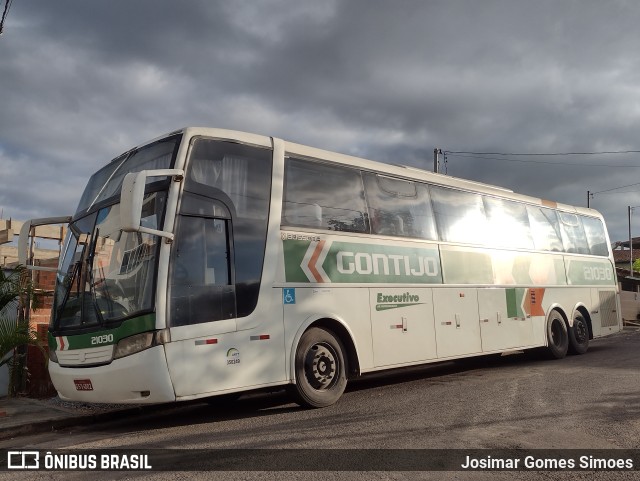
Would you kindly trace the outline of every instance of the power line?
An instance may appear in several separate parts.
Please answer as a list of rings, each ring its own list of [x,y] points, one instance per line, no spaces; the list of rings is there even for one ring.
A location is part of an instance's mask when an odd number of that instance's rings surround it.
[[[586,152],[564,152],[542,153],[515,153],[493,152],[455,151],[447,150],[446,153],[459,154],[489,155],[512,156],[558,156],[581,155],[600,155],[619,154],[640,153],[640,150],[630,150],[608,151],[592,152],[594,151]]]
[[[13,0],[5,0],[5,5],[1,20],[0,21],[0,35],[2,35],[5,21],[7,16]]]
[[[640,190],[629,190],[631,191],[613,192],[602,192],[590,193],[591,195],[598,194],[610,195],[621,194],[633,193],[640,192]]]
[[[633,168],[640,168],[640,165],[603,164],[589,164],[574,162],[559,162],[539,160],[511,159],[495,157],[488,157],[483,153],[461,152],[459,153],[451,151],[442,151],[448,156],[466,158],[471,158],[485,160],[492,160],[513,162],[526,163],[557,165],[570,165],[584,167],[610,167]],[[552,155],[581,155],[577,153],[549,154],[512,154],[490,153],[486,153],[486,155],[529,155],[533,156]],[[582,155],[592,155],[586,153]],[[632,153],[632,151],[628,151],[628,153]],[[467,154],[475,154],[473,155],[465,155]],[[596,153],[591,153],[595,155]]]
[[[636,183],[618,187],[605,190],[597,192],[593,192],[590,194],[596,194],[607,193],[612,191],[621,189],[638,185],[640,185],[640,181],[639,183]]]

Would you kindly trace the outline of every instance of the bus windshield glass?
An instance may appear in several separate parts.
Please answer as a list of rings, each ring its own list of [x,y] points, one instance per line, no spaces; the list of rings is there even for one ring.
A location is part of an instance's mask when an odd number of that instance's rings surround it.
[[[153,306],[153,295],[156,260],[159,243],[157,236],[141,233],[120,231],[119,203],[103,208],[71,223],[65,244],[64,251],[57,277],[53,323],[54,330],[59,331],[101,327],[110,322],[151,310]],[[146,195],[142,213],[142,226],[157,229],[163,214],[166,198],[166,192],[154,192]]]
[[[124,177],[128,173],[138,172],[143,170],[164,169],[172,167],[176,151],[181,139],[181,135],[176,135],[158,141],[143,147],[129,151],[113,160],[106,166],[94,174],[90,179],[78,205],[76,215],[80,215],[85,211],[89,210],[92,206],[119,194]]]

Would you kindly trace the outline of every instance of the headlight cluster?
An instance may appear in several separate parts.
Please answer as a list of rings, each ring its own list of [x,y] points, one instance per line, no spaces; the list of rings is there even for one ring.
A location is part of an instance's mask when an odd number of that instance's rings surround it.
[[[147,332],[131,336],[120,340],[117,344],[114,351],[114,359],[125,357],[158,345],[161,345],[168,341],[168,331],[164,330],[163,331]]]
[[[122,339],[117,343],[114,353],[114,359],[120,358],[148,349],[154,345],[154,332],[147,332],[145,333],[139,334]]]
[[[168,328],[163,330],[146,332],[130,336],[122,339],[114,346],[113,359],[117,359],[131,355],[145,350],[155,346],[162,345],[170,341],[170,337]],[[56,349],[49,348],[49,360],[55,363],[59,363]]]

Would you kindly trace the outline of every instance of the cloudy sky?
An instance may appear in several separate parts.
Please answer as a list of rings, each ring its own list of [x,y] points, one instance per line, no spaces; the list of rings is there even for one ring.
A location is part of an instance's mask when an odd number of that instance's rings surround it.
[[[23,219],[72,213],[90,174],[119,153],[159,135],[187,125],[222,127],[259,133],[386,162],[432,168],[433,148],[451,151],[506,153],[511,155],[448,154],[448,174],[507,187],[526,194],[572,204],[586,205],[587,191],[596,192],[591,205],[604,213],[612,240],[627,239],[627,206],[640,206],[640,153],[600,153],[640,150],[640,3],[634,1],[494,0],[277,0],[127,1],[13,0],[0,41],[0,207],[3,218]],[[634,236],[640,236],[640,207],[633,214]],[[597,154],[533,156],[512,155],[571,152]]]

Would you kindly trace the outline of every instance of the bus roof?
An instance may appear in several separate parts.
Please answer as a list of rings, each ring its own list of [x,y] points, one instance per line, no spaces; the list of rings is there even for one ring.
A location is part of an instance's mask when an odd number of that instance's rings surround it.
[[[286,154],[336,163],[365,170],[422,181],[442,186],[456,188],[506,198],[557,209],[602,218],[601,214],[593,209],[565,204],[517,193],[510,189],[498,186],[432,172],[411,166],[390,164],[339,153],[299,144],[293,142],[283,141]],[[239,131],[223,129],[202,127],[187,127],[158,137],[154,141],[179,133],[184,133],[187,137],[202,135],[226,140],[251,144],[270,148],[273,144],[273,137]]]

